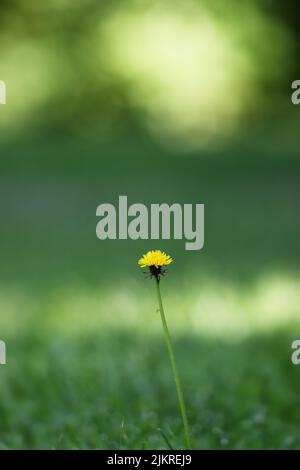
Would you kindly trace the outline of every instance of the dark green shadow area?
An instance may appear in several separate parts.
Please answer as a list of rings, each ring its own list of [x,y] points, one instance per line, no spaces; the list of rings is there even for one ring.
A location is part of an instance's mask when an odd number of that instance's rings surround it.
[[[183,276],[194,273],[198,276],[225,278],[234,282],[251,281],[261,274],[276,271],[299,272],[298,236],[300,225],[298,214],[300,161],[289,153],[272,158],[272,153],[262,151],[264,142],[258,141],[255,146],[249,137],[215,152],[191,154],[174,154],[157,146],[149,140],[124,140],[109,144],[62,139],[42,141],[38,139],[2,146],[0,201],[2,224],[0,236],[2,269],[5,274],[5,282],[45,288],[78,281],[91,287],[113,282],[121,283],[125,276],[139,276],[135,263],[142,252],[157,247],[169,251],[176,260],[177,268],[173,270],[173,282],[181,282]],[[137,241],[127,240],[99,241],[96,237],[96,207],[103,202],[117,203],[120,194],[128,195],[129,204],[140,201],[148,206],[152,203],[205,203],[205,246],[201,252],[184,251],[184,241]]]

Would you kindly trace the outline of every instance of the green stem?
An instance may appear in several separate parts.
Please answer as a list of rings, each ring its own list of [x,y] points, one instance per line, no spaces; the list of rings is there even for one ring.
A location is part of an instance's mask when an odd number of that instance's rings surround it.
[[[186,410],[183,394],[182,388],[179,376],[175,357],[170,335],[167,324],[164,312],[159,284],[159,280],[156,278],[156,284],[158,300],[160,313],[164,331],[165,338],[172,368],[174,379],[176,386],[179,404],[181,414],[183,423],[185,438],[185,442],[187,450],[191,450],[191,444],[189,428],[188,420]]]

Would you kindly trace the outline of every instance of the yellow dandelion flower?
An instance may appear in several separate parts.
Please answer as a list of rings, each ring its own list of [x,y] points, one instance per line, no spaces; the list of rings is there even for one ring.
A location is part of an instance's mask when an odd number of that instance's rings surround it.
[[[142,268],[147,267],[154,266],[157,268],[169,265],[173,260],[170,256],[160,250],[152,250],[150,251],[149,251],[145,254],[139,259],[138,263]]]
[[[150,277],[155,277],[159,281],[161,276],[165,275],[166,270],[163,268],[173,262],[173,259],[168,255],[160,250],[151,250],[145,254],[138,260],[138,264],[143,268],[148,267],[150,272]]]

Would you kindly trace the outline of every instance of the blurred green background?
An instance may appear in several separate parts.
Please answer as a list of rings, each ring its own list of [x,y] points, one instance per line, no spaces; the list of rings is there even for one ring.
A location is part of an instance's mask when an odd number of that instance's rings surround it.
[[[57,0],[2,0],[0,6],[0,79],[7,83],[7,104],[0,107],[0,199],[1,225],[0,338],[7,343],[7,365],[0,367],[0,447],[4,449],[142,449],[167,449],[166,436],[173,448],[183,448],[181,422],[157,309],[153,282],[146,280],[136,262],[143,252],[155,248],[166,250],[175,260],[162,284],[165,307],[182,377],[195,449],[300,448],[299,368],[291,364],[291,342],[300,335],[299,242],[299,109],[291,104],[291,82],[299,77],[299,4],[295,1],[187,0],[183,1]],[[101,241],[96,238],[96,207],[103,202],[117,203],[119,194],[128,194],[129,203],[205,203],[205,246],[200,252],[186,252],[183,241]]]

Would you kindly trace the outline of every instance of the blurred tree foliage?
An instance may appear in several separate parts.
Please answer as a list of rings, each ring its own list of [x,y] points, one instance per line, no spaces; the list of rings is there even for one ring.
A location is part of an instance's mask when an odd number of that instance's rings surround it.
[[[76,132],[102,132],[106,135],[115,134],[120,129],[134,130],[146,128],[152,132],[160,131],[170,136],[215,135],[222,127],[227,132],[242,117],[251,118],[265,112],[270,102],[280,102],[281,95],[289,93],[289,82],[295,78],[298,69],[296,62],[299,14],[299,6],[296,0],[290,0],[283,3],[278,0],[249,0],[242,2],[235,0],[200,1],[196,0],[166,2],[143,0],[84,0],[48,0],[44,2],[15,0],[2,0],[0,4],[0,78],[7,82],[9,106],[0,116],[0,128],[7,132],[31,128],[42,128]],[[180,39],[187,37],[181,51]]]

